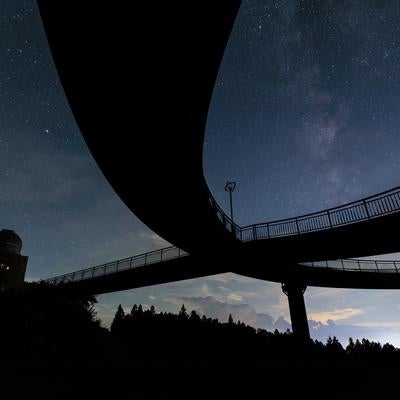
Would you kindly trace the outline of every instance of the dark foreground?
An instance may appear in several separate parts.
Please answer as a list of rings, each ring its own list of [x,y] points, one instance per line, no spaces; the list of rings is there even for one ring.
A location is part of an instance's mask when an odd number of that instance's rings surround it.
[[[27,365],[3,371],[2,393],[10,398],[29,397],[51,394],[55,398],[64,395],[90,399],[104,395],[115,399],[172,399],[177,398],[222,399],[237,398],[244,399],[275,398],[284,399],[301,398],[342,399],[381,398],[385,396],[397,396],[399,389],[399,366],[374,365],[299,361],[277,361],[267,365],[261,361],[242,363],[211,362],[194,360],[162,361],[150,363],[143,362],[122,367],[117,365],[99,366],[71,365],[71,367]]]
[[[42,397],[49,394],[54,398],[65,396],[90,399],[104,396],[115,399],[173,399],[180,398],[213,399],[250,399],[269,398],[290,399],[294,398],[348,399],[381,398],[385,396],[397,396],[400,388],[400,351],[392,346],[366,341],[349,341],[349,345],[344,349],[334,337],[325,344],[313,341],[306,344],[298,343],[290,333],[268,332],[250,327],[231,319],[224,323],[192,313],[188,314],[183,306],[179,314],[156,313],[154,308],[146,311],[135,305],[130,313],[126,314],[119,307],[110,330],[103,328],[93,313],[93,298],[83,299],[53,288],[33,286],[30,290],[20,293],[0,295],[0,316],[2,323],[0,331],[1,348],[0,391],[4,399]]]

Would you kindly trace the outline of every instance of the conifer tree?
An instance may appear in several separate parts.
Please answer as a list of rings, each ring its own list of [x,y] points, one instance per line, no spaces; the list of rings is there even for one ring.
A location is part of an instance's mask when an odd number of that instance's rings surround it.
[[[180,310],[179,315],[182,318],[187,318],[187,312],[185,307],[183,303],[182,306]]]
[[[138,307],[136,304],[134,304],[130,313],[131,315],[132,316],[133,316],[137,313]]]
[[[117,310],[112,323],[111,326],[111,332],[112,334],[116,334],[118,335],[121,331],[124,319],[125,319],[125,314],[123,309],[122,308],[121,304],[120,303]]]

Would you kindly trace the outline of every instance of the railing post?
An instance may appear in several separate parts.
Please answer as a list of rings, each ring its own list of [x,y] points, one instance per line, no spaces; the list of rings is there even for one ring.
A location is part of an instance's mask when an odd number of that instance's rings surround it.
[[[357,260],[357,262],[360,272],[361,270],[360,260]]]
[[[106,275],[106,271],[107,265],[106,263],[104,266],[104,275]]]
[[[92,269],[92,278],[94,278],[95,268],[94,266]]]
[[[297,234],[300,235],[299,225],[298,222],[298,218],[296,217],[295,219],[297,231]]]
[[[148,265],[147,264],[147,252],[145,255],[144,266]]]
[[[330,229],[331,228],[333,228],[331,217],[330,212],[328,209],[327,214],[329,222]]]
[[[257,240],[257,232],[256,225],[253,225],[253,240]]]
[[[129,269],[132,269],[132,264],[134,257],[132,257],[130,258]]]
[[[343,259],[341,259],[342,269],[345,270],[344,263]]]
[[[269,239],[271,237],[270,234],[269,223],[267,223],[266,227],[267,225],[267,238]]]
[[[163,249],[161,249],[160,254],[160,260],[162,263],[163,259]]]
[[[178,259],[181,255],[181,250],[182,249],[178,248]]]
[[[378,264],[376,260],[375,261],[376,270],[379,272]]]
[[[365,200],[362,200],[363,205],[367,216],[367,219],[370,219],[370,214]]]
[[[119,260],[117,260],[116,271],[117,273],[119,269]]]

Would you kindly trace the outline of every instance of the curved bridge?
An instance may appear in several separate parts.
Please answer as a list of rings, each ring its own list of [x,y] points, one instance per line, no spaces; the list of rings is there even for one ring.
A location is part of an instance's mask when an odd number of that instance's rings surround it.
[[[289,262],[356,257],[400,251],[400,242],[390,232],[398,226],[400,198],[398,189],[329,210],[286,220],[248,226],[242,228],[232,223],[220,209],[210,194],[204,177],[202,163],[203,140],[209,104],[219,66],[240,2],[239,0],[216,0],[161,2],[155,6],[147,2],[124,5],[124,10],[110,1],[40,0],[39,5],[50,46],[71,109],[90,149],[103,173],[125,204],[148,226],[169,242],[193,254],[220,252],[222,248],[241,247],[235,239],[240,238],[253,253],[268,254],[268,258],[279,261],[286,255]]]
[[[285,292],[291,293],[295,281],[297,288],[289,298],[291,313],[295,302],[302,302],[298,288],[310,284],[352,287],[363,273],[369,277],[361,287],[375,287],[370,278],[388,280],[398,276],[391,273],[354,271],[314,268],[301,263],[320,260],[358,257],[400,251],[400,243],[395,233],[399,224],[399,188],[333,209],[285,220],[240,227],[230,221],[211,196],[204,177],[202,163],[203,140],[209,104],[218,70],[229,35],[240,5],[240,0],[204,0],[164,2],[128,2],[121,4],[106,0],[58,0],[39,0],[40,11],[54,60],[71,109],[89,148],[105,177],[126,205],[150,228],[171,243],[191,254],[183,259],[197,276],[227,271],[287,283]],[[170,277],[190,276],[177,267]]]
[[[393,234],[399,225],[400,219],[400,186],[387,191],[336,207],[313,213],[285,219],[241,227],[232,221],[223,211],[210,194],[209,200],[213,207],[220,221],[235,238],[243,242],[261,241],[261,243],[246,244],[255,251],[265,252],[269,245],[274,248],[268,248],[270,259],[276,254],[281,261],[283,257],[281,252],[289,250],[296,252],[291,256],[286,256],[288,260],[297,261],[305,260],[312,261],[326,258],[355,257],[394,252],[400,249],[399,242]],[[274,240],[269,243],[264,240]]]
[[[333,229],[339,227],[364,221],[369,221],[373,219],[389,215],[400,211],[400,186],[390,190],[349,203],[333,208],[300,216],[270,222],[254,224],[242,227],[234,223],[222,210],[210,195],[210,202],[214,207],[217,215],[222,223],[242,241],[256,240],[276,238],[284,236],[298,235],[307,233]]]
[[[173,245],[162,249],[141,254],[50,278],[41,281],[53,284],[69,285],[76,289],[92,294],[100,294],[146,286],[177,281],[185,279],[190,279],[213,274],[213,269],[206,270],[203,264],[205,260],[199,260]],[[286,274],[290,275],[307,272],[303,275],[309,278],[302,281],[305,285],[322,286],[320,281],[318,285],[314,285],[317,275],[323,276],[322,283],[328,280],[332,281],[328,286],[360,288],[389,289],[400,289],[400,261],[388,260],[364,260],[342,259],[305,263],[282,267],[282,275],[275,282],[288,281],[288,276],[282,276]],[[346,280],[346,286],[341,285]]]

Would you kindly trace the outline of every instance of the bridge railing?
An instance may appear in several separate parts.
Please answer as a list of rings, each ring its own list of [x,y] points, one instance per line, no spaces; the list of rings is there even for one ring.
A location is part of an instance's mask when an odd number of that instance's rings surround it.
[[[313,267],[324,268],[346,271],[376,272],[389,273],[400,273],[400,261],[378,260],[367,260],[345,259],[341,259],[337,260],[321,261],[301,263],[300,265]]]
[[[44,282],[56,284],[80,281],[114,273],[156,263],[170,260],[186,256],[189,254],[173,245],[162,249],[141,254],[131,257],[122,259],[107,263],[61,275],[41,281]]]
[[[245,241],[274,238],[278,237],[296,235],[330,229],[379,217],[385,215],[400,211],[400,186],[396,188],[337,207],[301,216],[264,223],[250,225],[241,227],[232,221],[222,210],[210,193],[210,202],[215,211],[218,218],[228,230],[234,234],[237,239]]]
[[[209,199],[210,203],[214,210],[216,214],[216,215],[225,228],[234,235],[237,239],[241,240],[241,230],[242,228],[237,224],[229,217],[228,217],[216,201],[210,192],[209,193]]]

